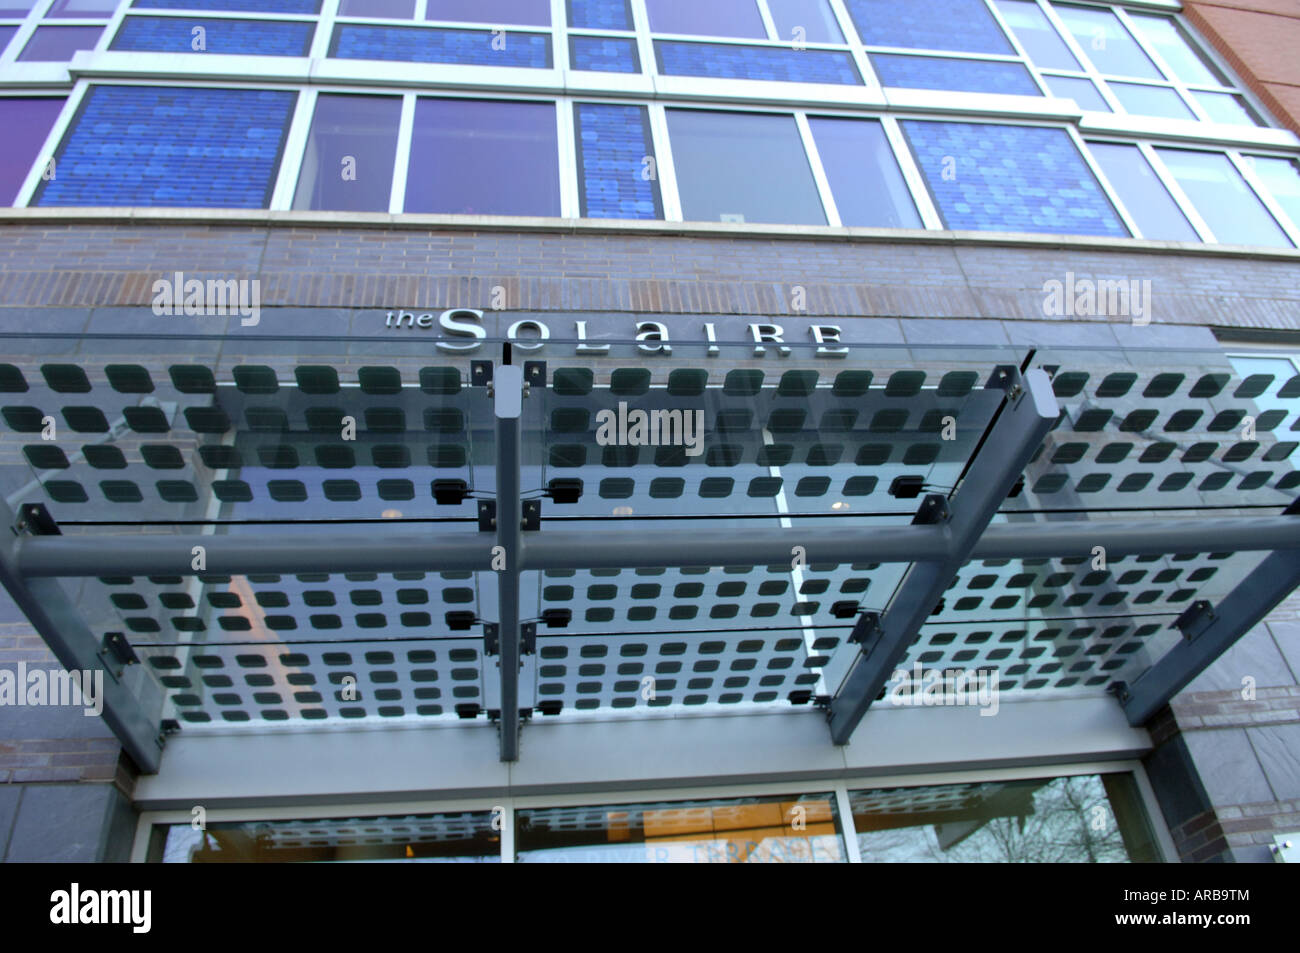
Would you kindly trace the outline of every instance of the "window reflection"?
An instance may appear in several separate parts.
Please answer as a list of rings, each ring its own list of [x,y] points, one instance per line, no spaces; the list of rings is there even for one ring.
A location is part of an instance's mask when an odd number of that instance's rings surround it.
[[[1109,775],[855,791],[849,792],[862,862],[958,863],[1089,863],[1154,862],[1160,859],[1131,775]]]
[[[517,812],[516,848],[518,862],[727,863],[837,863],[845,860],[833,793],[797,796],[757,797],[521,810]]]

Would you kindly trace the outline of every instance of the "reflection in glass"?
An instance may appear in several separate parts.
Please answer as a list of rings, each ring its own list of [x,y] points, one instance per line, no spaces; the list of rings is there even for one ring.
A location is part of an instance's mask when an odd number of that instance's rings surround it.
[[[767,33],[754,0],[710,0],[704,3],[697,0],[646,0],[651,32],[658,33],[768,39]]]
[[[13,202],[64,103],[62,98],[7,98],[0,98],[0,129],[4,130],[6,146],[0,153],[0,205],[8,205]]]
[[[1142,35],[1157,51],[1179,80],[1192,84],[1216,86],[1227,85],[1225,79],[1193,45],[1172,20],[1167,17],[1130,14],[1132,21]]]
[[[205,830],[193,830],[190,823],[154,827],[149,853],[150,862],[183,863],[398,862],[496,863],[500,861],[500,834],[492,829],[492,813],[484,812],[454,814],[207,823]]]
[[[1044,78],[1052,95],[1060,98],[1073,99],[1084,111],[1113,112],[1091,80],[1082,78],[1045,75]]]
[[[845,226],[866,226],[918,228],[923,226],[881,124],[877,121],[813,118],[809,122],[842,222]]]
[[[560,215],[559,170],[555,108],[552,103],[451,100],[421,98],[417,101],[405,204],[406,212],[551,216]]]
[[[397,133],[402,105],[400,96],[387,97],[323,94],[318,97],[313,121],[304,156],[294,208],[360,211],[388,211],[397,143]]]
[[[341,0],[339,15],[344,16],[379,18],[410,19],[414,16],[414,0]]]
[[[1202,91],[1191,91],[1210,117],[1211,121],[1234,125],[1259,126],[1264,124],[1254,112],[1246,104],[1240,95]]]
[[[1110,863],[1159,861],[1160,857],[1131,775],[1108,774],[1048,779],[854,791],[849,792],[862,862],[959,863]]]
[[[518,862],[647,863],[843,863],[845,859],[834,794],[820,794],[735,798],[597,806],[530,809],[516,811],[516,845]]]
[[[1113,13],[1103,9],[1059,5],[1054,8],[1083,51],[1103,74],[1156,79],[1163,78],[1155,66]]]
[[[1055,68],[1073,70],[1082,69],[1077,61],[1038,5],[1030,0],[997,0],[996,7],[1013,31],[1033,63],[1040,68]]]
[[[1138,147],[1134,145],[1093,142],[1089,147],[1112,186],[1117,192],[1145,238],[1161,240],[1199,241],[1197,234],[1153,171]]]
[[[1194,115],[1175,90],[1169,87],[1111,82],[1109,87],[1119,100],[1125,111],[1133,115],[1161,117],[1179,119],[1195,119]]]
[[[1300,169],[1294,159],[1259,156],[1247,156],[1246,159],[1276,202],[1280,205],[1296,227],[1300,227]]]
[[[685,220],[823,225],[827,223],[793,115],[752,114],[670,109],[666,114]]]
[[[784,41],[796,39],[795,29],[803,29],[802,39],[808,42],[823,43],[843,43],[843,36],[826,0],[767,0],[777,31],[777,38]]]
[[[1217,153],[1165,148],[1156,151],[1220,242],[1291,247],[1291,243],[1225,155]]]
[[[112,14],[118,5],[119,0],[56,0],[46,15],[50,17],[65,18],[85,18],[106,17]]]
[[[65,62],[71,60],[76,51],[93,49],[104,29],[100,26],[39,26],[17,59],[21,61]]]
[[[428,0],[426,19],[437,21],[470,22],[530,26],[550,26],[550,4],[539,0]]]

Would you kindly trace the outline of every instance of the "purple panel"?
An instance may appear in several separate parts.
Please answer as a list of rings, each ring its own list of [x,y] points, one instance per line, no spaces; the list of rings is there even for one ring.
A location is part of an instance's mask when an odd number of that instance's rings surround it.
[[[322,94],[318,98],[294,205],[295,209],[363,211],[388,211],[397,145],[397,133],[401,111],[401,97]]]
[[[345,16],[380,18],[413,19],[415,0],[342,0],[338,15]]]
[[[65,102],[63,98],[0,98],[0,129],[4,130],[5,148],[0,151],[0,205],[8,206],[12,204],[19,190]]]
[[[404,211],[464,214],[559,216],[560,210],[558,151],[555,110],[553,104],[472,100],[445,100],[422,98],[417,101]]]
[[[25,17],[34,5],[35,0],[0,0],[0,17],[9,18],[16,18]]]
[[[63,18],[106,18],[115,12],[120,0],[57,0],[47,15],[48,17]]]
[[[651,30],[655,33],[680,34],[767,39],[767,34],[755,0],[646,0]]]
[[[17,31],[17,26],[0,26],[0,54],[2,54],[7,46],[9,41]]]
[[[550,10],[548,0],[429,0],[426,19],[459,22],[471,22],[508,25],[550,26]]]
[[[101,26],[39,26],[18,58],[21,61],[48,61],[65,62],[70,60],[76,51],[91,49],[95,46],[103,29]]]

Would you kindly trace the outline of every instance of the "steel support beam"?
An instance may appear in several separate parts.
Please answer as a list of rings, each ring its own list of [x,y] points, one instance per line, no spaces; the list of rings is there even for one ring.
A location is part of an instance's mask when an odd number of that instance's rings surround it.
[[[523,376],[520,367],[503,365],[495,369],[494,383],[497,445],[496,476],[496,544],[504,549],[505,568],[497,572],[500,687],[500,716],[499,723],[500,761],[507,762],[518,761],[520,724],[518,694],[520,663],[520,576],[523,557],[521,535],[521,449],[520,420],[522,409]]]
[[[1300,552],[1289,550],[1268,555],[1216,606],[1210,607],[1195,628],[1189,627],[1184,630],[1184,640],[1171,649],[1132,684],[1121,689],[1119,696],[1130,725],[1143,725],[1242,636],[1261,621],[1300,584]],[[1300,525],[1300,517],[1287,517]]]
[[[998,368],[988,386],[1006,388],[1006,397],[966,475],[949,499],[950,510],[938,525],[947,539],[947,551],[938,559],[913,563],[870,635],[863,631],[862,650],[831,702],[828,718],[833,743],[847,744],[853,732],[947,589],[1034,453],[1058,418],[1059,411],[1048,376],[1041,370],[1032,370],[1022,377],[1014,367]],[[943,499],[930,497],[927,503]]]
[[[140,770],[148,774],[158,771],[163,743],[160,721],[163,701],[161,689],[141,665],[119,667],[107,665],[99,653],[101,644],[59,583],[53,579],[25,579],[18,570],[14,540],[0,539],[0,582],[67,672],[103,672],[103,718]],[[0,499],[0,519],[6,527],[15,527],[16,518],[12,510]]]
[[[366,526],[350,533],[291,530],[233,535],[103,535],[22,537],[15,547],[16,566],[23,577],[86,577],[106,574],[142,575],[188,573],[193,546],[205,546],[207,571],[234,574],[259,573],[488,570],[491,558],[477,533],[415,534],[397,526],[381,534]],[[715,529],[691,527],[666,531],[649,530],[636,535],[549,529],[527,544],[521,570],[670,567],[732,564],[743,551],[746,560],[758,564],[789,561],[793,544],[803,546],[810,562],[914,562],[942,559],[948,552],[948,536],[940,526],[906,525],[845,529],[810,526],[784,529],[772,524]],[[1092,520],[1006,523],[988,526],[971,551],[970,559],[1067,557],[1089,555],[1094,546],[1104,547],[1108,560],[1123,555],[1300,550],[1300,522],[1284,515],[1209,519]]]

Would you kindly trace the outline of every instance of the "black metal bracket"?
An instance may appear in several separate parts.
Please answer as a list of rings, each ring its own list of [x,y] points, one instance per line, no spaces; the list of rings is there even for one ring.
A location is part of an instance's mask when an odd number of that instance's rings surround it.
[[[116,681],[120,681],[123,671],[128,665],[139,664],[139,659],[126,637],[121,632],[109,632],[104,635],[97,655],[104,664],[106,670]]]
[[[1208,600],[1195,600],[1170,626],[1179,629],[1185,639],[1189,641],[1194,639],[1203,633],[1216,618],[1213,606]]]
[[[483,623],[484,635],[484,650],[486,655],[491,656],[495,656],[499,654],[499,629],[497,623]]]
[[[16,533],[25,533],[36,536],[61,535],[61,531],[43,503],[28,503],[21,505],[18,514],[18,520],[14,527]]]
[[[537,627],[535,622],[522,622],[520,625],[520,647],[521,655],[531,655],[535,653],[536,635],[536,629]]]
[[[496,532],[496,501],[488,499],[478,500],[478,524],[480,532]]]
[[[471,386],[487,386],[493,381],[493,363],[489,360],[471,360],[470,381]]]
[[[859,618],[848,638],[849,643],[857,643],[864,646],[864,650],[878,640],[883,633],[880,623],[881,616],[878,612],[868,611],[862,613]]]
[[[541,499],[533,498],[521,500],[521,526],[524,531],[540,531],[540,526],[542,503]]]
[[[1130,697],[1130,690],[1127,682],[1120,680],[1116,680],[1108,685],[1106,691],[1115,697],[1122,704],[1126,703]]]
[[[928,494],[924,499],[912,521],[912,525],[930,525],[945,522],[950,518],[951,513],[946,496],[939,494]]]
[[[525,387],[544,389],[547,385],[547,362],[539,360],[524,361],[524,369],[523,378]]]

